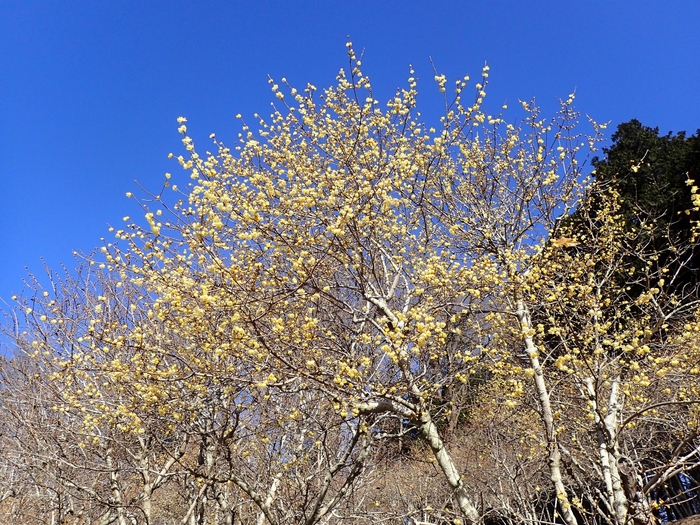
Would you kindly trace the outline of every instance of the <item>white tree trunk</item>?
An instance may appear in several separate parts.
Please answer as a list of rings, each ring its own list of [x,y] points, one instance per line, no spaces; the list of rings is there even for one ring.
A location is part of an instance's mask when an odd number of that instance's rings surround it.
[[[624,491],[618,466],[618,462],[620,455],[617,444],[618,428],[618,415],[621,409],[620,404],[620,392],[619,390],[620,378],[619,376],[612,381],[607,413],[603,421],[605,428],[604,434],[607,441],[608,458],[612,482],[612,497],[614,506],[615,518],[619,525],[624,525],[627,521],[628,517],[629,501]]]
[[[420,418],[420,430],[422,435],[426,440],[431,448],[440,467],[453,490],[461,511],[470,523],[474,524],[479,522],[479,512],[468,494],[454,462],[446,449],[442,440],[439,435],[438,430],[431,417],[427,411],[423,411]]]
[[[272,483],[267,496],[264,503],[265,508],[269,509],[274,501],[276,492],[281,480],[282,472],[279,472],[273,479]],[[256,525],[264,525],[266,517],[264,512],[261,511],[258,516],[256,521]]]
[[[598,450],[598,457],[606,490],[605,494],[608,507],[613,513],[615,522],[620,525],[624,525],[627,519],[628,503],[622,487],[621,480],[618,470],[617,461],[620,454],[616,454],[618,397],[619,393],[619,378],[614,379],[608,404],[608,412],[605,418],[601,420],[593,378],[589,377],[585,381],[590,407],[594,417],[594,422],[596,430]]]
[[[420,410],[417,406],[395,400],[381,399],[364,402],[357,406],[358,412],[366,414],[388,412],[398,414],[417,423],[422,436],[430,446],[439,466],[453,490],[459,507],[467,520],[471,524],[479,523],[480,517],[478,510],[467,492],[456,466],[439,434],[438,430],[427,410]]]
[[[127,519],[124,511],[122,494],[121,493],[121,489],[119,485],[119,476],[118,471],[113,464],[112,453],[111,449],[106,450],[106,464],[110,474],[110,487],[114,504],[116,508],[118,525],[127,525]]]
[[[558,504],[561,515],[567,525],[577,525],[577,520],[571,509],[571,504],[563,480],[561,469],[561,454],[557,442],[553,411],[551,407],[549,392],[545,381],[542,367],[539,358],[539,352],[532,337],[532,331],[530,315],[522,300],[518,300],[516,313],[520,326],[527,355],[534,373],[535,386],[540,402],[540,409],[545,428],[549,452],[548,462],[551,480],[556,491]]]

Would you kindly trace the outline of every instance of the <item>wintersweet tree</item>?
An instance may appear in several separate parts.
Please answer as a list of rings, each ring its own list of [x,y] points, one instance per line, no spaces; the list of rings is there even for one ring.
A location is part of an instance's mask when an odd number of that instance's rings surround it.
[[[88,337],[99,323],[115,327],[139,319],[140,312],[130,308],[136,290],[128,285],[122,286],[96,268],[85,266],[62,279],[51,271],[47,277],[48,286],[45,290],[36,280],[31,281],[33,294],[27,297],[25,330],[15,334],[15,358],[2,363],[0,375],[4,389],[0,409],[3,419],[16,429],[8,438],[7,450],[21,459],[21,468],[33,479],[41,472],[48,490],[55,492],[56,508],[52,510],[60,523],[69,514],[93,521],[128,523],[135,514],[146,523],[151,523],[152,511],[158,492],[178,478],[178,463],[186,452],[189,437],[179,433],[164,421],[125,412],[122,401],[133,395],[119,374],[122,369],[113,361],[102,359],[99,354],[83,355],[84,336]],[[111,374],[97,373],[100,368],[109,368]]]
[[[579,506],[581,514],[588,512],[615,523],[653,523],[653,491],[678,473],[697,466],[700,459],[697,441],[698,365],[697,342],[697,290],[689,286],[679,286],[678,281],[683,279],[682,264],[696,248],[695,233],[689,232],[687,243],[680,244],[671,237],[664,248],[649,251],[650,233],[657,225],[646,215],[630,228],[615,189],[592,187],[591,196],[596,206],[581,205],[576,220],[562,226],[557,233],[562,236],[550,243],[540,256],[540,264],[531,271],[527,290],[539,323],[530,327],[535,350],[544,360],[539,372],[555,385],[552,424],[560,449],[572,467],[574,483],[588,499],[585,506],[578,497],[572,503]],[[696,187],[686,190],[694,203]]]
[[[428,444],[464,518],[475,523],[481,517],[435,421],[453,409],[444,394],[484,365],[508,373],[506,354],[513,352],[500,314],[508,303],[526,331],[527,308],[518,293],[549,230],[576,202],[581,174],[576,159],[582,140],[587,149],[596,141],[572,134],[577,116],[571,109],[572,98],[562,102],[562,111],[553,121],[542,121],[534,104],[522,104],[527,117],[518,128],[481,110],[489,68],[485,68],[472,101],[465,101],[467,78],[456,80],[454,98],[446,96],[446,112],[436,129],[421,124],[416,107],[416,82],[414,78],[383,109],[373,97],[371,86],[350,46],[350,71],[341,71],[337,85],[319,96],[311,84],[303,91],[271,85],[279,103],[268,121],[260,118],[258,134],[244,124],[240,144],[232,150],[214,139],[216,154],[198,155],[182,118],[180,130],[188,155],[177,158],[193,180],[187,190],[173,203],[160,194],[145,204],[147,227],[130,224],[116,232],[120,245],[105,245],[103,265],[117,280],[143,290],[132,306],[144,316],[106,324],[98,307],[77,350],[63,364],[66,370],[89,368],[91,374],[106,375],[130,393],[108,412],[122,414],[127,430],[142,431],[140,411],[153,407],[167,416],[201,422],[210,405],[225,398],[257,422],[261,403],[283,399],[286,391],[316,391],[317,398],[348,423],[347,440],[373,441],[381,437],[374,422],[388,418],[414,428]],[[252,498],[272,523],[262,495],[238,479],[238,486]],[[279,426],[293,425],[303,414],[291,406],[276,419]],[[447,92],[446,77],[436,76],[440,91]]]
[[[551,238],[524,272],[514,272],[509,281],[512,306],[496,314],[513,348],[523,348],[522,355],[513,355],[502,364],[503,379],[513,383],[512,403],[520,416],[517,424],[503,425],[495,430],[498,439],[490,439],[490,452],[480,455],[480,463],[491,463],[492,474],[484,477],[483,484],[519,522],[556,519],[541,501],[548,494],[555,495],[561,517],[571,523],[653,523],[660,499],[658,490],[679,475],[684,476],[686,487],[672,496],[679,499],[694,484],[686,474],[698,467],[697,425],[699,357],[697,353],[697,289],[677,285],[684,273],[673,270],[696,248],[694,239],[685,245],[669,241],[664,252],[648,253],[649,233],[656,226],[652,220],[639,220],[632,229],[620,210],[619,196],[612,188],[593,184],[579,207],[574,221],[560,221]],[[489,399],[479,402],[478,417],[489,420]],[[497,400],[500,395],[497,382],[491,380],[489,396]],[[697,201],[691,180],[687,192]],[[549,472],[549,481],[539,476],[545,467]],[[530,481],[526,490],[521,487],[523,478]],[[533,416],[542,426],[532,426]],[[503,484],[512,492],[503,495]],[[491,481],[498,478],[498,492]],[[510,442],[509,450],[498,445]]]
[[[650,521],[649,487],[642,489],[621,452],[631,429],[661,405],[677,407],[674,417],[691,429],[695,391],[687,387],[694,361],[678,357],[695,346],[693,306],[663,289],[657,267],[647,266],[648,303],[625,298],[625,283],[605,276],[620,275],[634,242],[616,224],[615,199],[597,213],[586,232],[573,231],[562,219],[594,192],[582,175],[588,150],[596,148],[600,127],[589,138],[576,131],[579,117],[569,96],[554,119],[543,119],[534,103],[522,103],[523,118],[517,126],[483,110],[488,66],[468,101],[466,77],[455,80],[453,95],[443,75],[434,77],[445,98],[445,114],[433,128],[423,123],[417,108],[417,85],[412,71],[407,86],[382,107],[349,45],[350,65],[322,95],[310,84],[302,91],[270,81],[277,103],[268,119],[257,116],[257,132],[244,122],[239,144],[229,148],[212,136],[215,152],[198,153],[183,118],[179,118],[186,154],[176,157],[189,177],[184,184],[168,174],[163,192],[140,199],[146,222],[127,222],[91,262],[98,286],[85,295],[80,316],[65,313],[51,293],[23,305],[33,328],[25,337],[35,359],[50,357],[64,405],[83,417],[84,433],[97,445],[104,442],[104,429],[116,429],[119,436],[152,436],[163,479],[180,488],[180,522],[326,523],[342,519],[379,519],[368,494],[376,450],[387,440],[409,436],[426,445],[443,480],[447,500],[412,503],[412,511],[396,512],[385,518],[481,522],[486,510],[474,494],[485,486],[493,490],[490,504],[527,521],[542,513],[527,500],[538,492],[517,489],[515,481],[494,485],[485,473],[504,479],[517,469],[552,484],[560,516],[570,525],[583,519],[574,492],[590,479],[570,474],[572,464],[597,473],[600,481],[584,485],[601,520],[622,525],[629,518]],[[504,411],[517,419],[522,441],[513,440],[509,430],[486,425],[466,443],[452,440],[467,404],[471,412],[497,422]],[[487,470],[480,455],[455,452],[488,447],[492,462]],[[127,503],[112,504],[121,520],[127,519]],[[466,396],[476,377],[487,386]],[[540,447],[525,456],[511,446]],[[634,401],[617,410],[621,394]],[[631,373],[648,365],[654,373]]]
[[[86,504],[72,506],[70,513],[121,525],[137,519],[146,523],[168,515],[183,523],[233,523],[237,521],[316,523],[337,508],[350,488],[358,486],[358,477],[368,471],[369,440],[357,423],[337,413],[318,391],[285,381],[263,388],[246,372],[234,369],[236,362],[232,356],[216,361],[209,369],[211,357],[199,348],[202,366],[182,361],[177,351],[194,340],[182,340],[177,332],[167,333],[149,314],[143,288],[110,273],[109,269],[88,265],[63,281],[52,279],[52,294],[35,282],[34,294],[27,299],[25,332],[16,334],[16,351],[30,357],[37,374],[13,372],[22,363],[19,357],[4,365],[2,419],[23,429],[5,449],[22,460],[21,472],[37,479],[38,464],[50,490]],[[156,376],[157,364],[168,363],[167,375]],[[59,496],[56,507],[67,509]],[[43,389],[52,395],[41,396]]]

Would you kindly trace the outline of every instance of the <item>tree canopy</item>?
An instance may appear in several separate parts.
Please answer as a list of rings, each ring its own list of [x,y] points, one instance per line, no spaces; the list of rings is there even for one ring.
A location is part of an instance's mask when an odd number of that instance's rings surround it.
[[[18,301],[22,320],[12,324],[16,358],[2,361],[2,425],[14,428],[1,434],[8,488],[0,512],[51,512],[58,522],[141,523],[485,523],[654,523],[660,487],[700,462],[697,438],[700,362],[697,309],[689,289],[673,287],[674,267],[695,249],[696,186],[683,182],[674,211],[689,212],[685,233],[676,239],[669,228],[652,231],[672,244],[678,258],[661,259],[649,247],[649,228],[630,226],[626,188],[606,183],[611,169],[644,175],[644,155],[621,160],[611,154],[623,141],[619,130],[607,160],[595,161],[596,182],[586,180],[587,157],[598,145],[604,128],[591,121],[589,134],[581,133],[571,94],[552,119],[543,118],[534,102],[523,102],[518,125],[483,110],[489,67],[471,92],[466,78],[434,77],[445,102],[445,113],[434,128],[421,121],[413,70],[406,87],[381,106],[350,45],[348,67],[327,90],[270,83],[277,102],[270,117],[243,124],[239,143],[228,147],[212,135],[213,152],[199,153],[182,117],[178,119],[185,153],[176,157],[185,175],[167,176],[162,192],[138,196],[145,221],[130,221],[74,274],[52,277],[50,289],[36,281]],[[655,226],[666,217],[645,185],[639,201]],[[15,506],[19,487],[32,487],[38,497]]]

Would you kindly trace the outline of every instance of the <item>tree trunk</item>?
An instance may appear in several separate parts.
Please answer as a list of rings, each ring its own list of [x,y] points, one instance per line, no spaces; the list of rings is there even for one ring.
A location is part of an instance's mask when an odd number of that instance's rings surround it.
[[[436,459],[448,482],[453,489],[460,509],[471,525],[479,522],[480,516],[478,511],[467,492],[462,480],[454,463],[451,457],[446,449],[437,429],[429,413],[425,409],[420,416],[420,429],[422,436],[426,439],[434,454]]]
[[[553,412],[551,406],[549,392],[544,378],[542,366],[539,361],[539,352],[532,338],[531,322],[529,313],[522,300],[518,300],[516,314],[520,325],[526,352],[533,370],[536,389],[540,402],[541,415],[545,428],[549,451],[548,463],[550,474],[550,478],[555,487],[559,509],[562,516],[567,525],[578,525],[576,518],[571,509],[571,504],[563,480],[561,469],[561,454],[557,443]]]
[[[617,467],[620,474],[622,486],[629,503],[629,514],[632,518],[634,525],[653,525],[656,521],[653,515],[648,501],[643,492],[643,484],[641,479],[635,468],[634,463],[631,459],[625,456],[621,456],[617,461]]]
[[[596,430],[599,460],[606,492],[606,501],[617,525],[625,525],[628,514],[628,500],[623,491],[616,458],[618,457],[616,444],[617,438],[617,423],[619,388],[619,377],[613,381],[608,406],[608,411],[605,418],[601,419],[597,401],[597,397],[593,378],[587,378],[585,382],[592,413]]]
[[[106,451],[106,463],[110,473],[110,487],[114,504],[116,508],[118,525],[127,525],[127,520],[124,507],[123,506],[123,500],[119,483],[119,475],[117,470],[113,463],[111,448]]]

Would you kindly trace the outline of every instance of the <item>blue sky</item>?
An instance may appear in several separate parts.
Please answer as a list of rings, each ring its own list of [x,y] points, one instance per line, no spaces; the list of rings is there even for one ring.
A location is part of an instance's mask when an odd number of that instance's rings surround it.
[[[124,196],[127,191],[139,192],[135,180],[147,189],[160,190],[164,172],[179,169],[166,155],[182,151],[175,118],[186,115],[189,129],[203,150],[210,132],[232,144],[238,130],[235,115],[267,114],[272,97],[267,82],[268,75],[302,86],[310,81],[320,87],[332,84],[339,68],[347,65],[345,42],[349,34],[358,51],[364,49],[363,70],[371,76],[376,95],[385,100],[408,76],[408,65],[413,63],[425,101],[434,96],[430,58],[447,77],[468,74],[477,77],[486,61],[491,67],[488,99],[493,107],[535,97],[546,109],[576,88],[578,109],[600,121],[611,121],[613,125],[635,118],[664,132],[700,129],[700,1],[556,1],[301,1],[61,1],[1,0],[0,13],[0,299],[21,291],[26,267],[40,274],[42,256],[50,267],[71,263],[72,251],[89,251],[110,236],[107,223],[120,224],[123,215],[139,215],[135,204]]]

